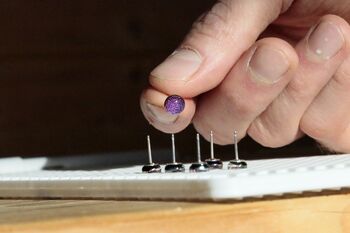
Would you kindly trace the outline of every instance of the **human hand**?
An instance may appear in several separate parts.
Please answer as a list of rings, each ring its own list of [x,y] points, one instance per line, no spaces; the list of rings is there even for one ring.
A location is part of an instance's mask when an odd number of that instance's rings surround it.
[[[152,71],[149,79],[150,85],[142,94],[140,102],[142,110],[147,120],[156,128],[162,131],[175,133],[182,130],[192,122],[197,131],[208,139],[210,129],[215,132],[215,144],[231,144],[233,130],[238,130],[240,139],[247,134],[260,144],[269,147],[278,147],[286,145],[307,134],[325,146],[335,151],[350,152],[350,59],[349,54],[350,28],[347,22],[350,18],[350,3],[339,0],[328,0],[324,1],[308,0],[293,1],[289,0],[221,0],[211,10],[199,18],[180,46],[161,64]],[[162,108],[167,95],[177,94],[185,98],[186,107],[180,115],[171,115]]]

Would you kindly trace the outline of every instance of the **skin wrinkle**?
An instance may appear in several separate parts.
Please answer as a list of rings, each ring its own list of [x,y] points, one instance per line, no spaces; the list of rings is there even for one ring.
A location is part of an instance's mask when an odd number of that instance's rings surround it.
[[[281,2],[280,0],[281,7],[280,5],[280,10],[281,14],[287,11],[292,4],[292,3],[296,1],[297,0],[282,0]]]
[[[151,120],[152,124],[155,120],[153,119],[158,119],[158,120],[160,122],[164,124],[171,124],[175,123],[178,118],[178,116],[171,116],[170,120],[172,121],[170,122],[168,122],[164,120],[159,119],[158,118],[159,118],[155,112],[149,107],[152,106],[152,104],[146,103],[146,107],[148,112],[152,115],[149,117],[153,120]],[[161,107],[153,105],[154,108],[155,107],[160,109],[158,110],[162,110],[164,108],[162,107]]]
[[[227,0],[220,0],[215,4],[210,12],[212,14],[219,18],[222,22],[227,24],[230,18],[231,4],[228,3]]]
[[[349,83],[350,81],[350,70],[344,69],[340,69],[342,70],[338,70],[338,71],[335,75],[335,80],[341,85],[342,82],[338,80],[337,76],[342,77],[346,77],[345,80],[344,80],[347,87],[350,85]],[[350,89],[346,89],[349,90],[350,90]]]
[[[204,60],[200,53],[195,49],[191,48],[190,46],[186,46],[184,45],[175,50],[169,57],[174,55],[175,54],[180,50],[182,49],[187,50],[189,50],[195,53],[199,58],[199,59],[203,61]],[[179,78],[173,79],[167,78],[167,81],[165,82],[172,81],[176,81],[176,82],[180,80],[184,82],[184,83],[189,82],[192,80],[190,79],[183,78],[181,79],[177,79]],[[156,76],[151,73],[150,76],[150,78],[155,79],[162,81],[164,79],[161,77]],[[193,77],[196,73],[196,72],[192,74]]]
[[[248,132],[249,135],[254,135],[254,139],[260,143],[262,145],[274,148],[274,147],[278,147],[278,145],[285,144],[277,141],[275,140],[286,141],[292,141],[288,139],[287,140],[285,135],[281,136],[282,135],[276,135],[276,132],[279,132],[278,127],[280,124],[277,122],[280,120],[284,120],[286,119],[277,118],[276,120],[276,115],[270,116],[272,115],[264,114],[266,111],[268,109],[274,108],[273,102],[271,106],[270,104],[261,115],[256,118],[253,122],[253,124],[249,127]],[[282,93],[279,95],[283,95],[283,91]],[[276,114],[279,115],[284,115],[282,114]],[[271,127],[266,127],[266,126],[270,126]]]
[[[335,90],[340,90],[344,92],[348,92],[350,89],[350,76],[347,71],[347,69],[344,69],[340,72],[338,72],[334,75],[332,81],[334,82],[330,82],[326,85],[331,87]]]
[[[198,34],[209,38],[217,40],[218,42],[221,41],[231,34],[229,25],[230,21],[229,16],[233,14],[231,14],[231,9],[227,7],[229,6],[223,2],[225,1],[220,1],[213,6],[207,13],[203,15],[194,23],[190,33],[190,37],[194,34]],[[219,7],[221,11],[218,10]]]
[[[249,102],[254,102],[258,106],[265,106],[263,107],[259,107],[259,111],[255,105],[247,104],[247,97],[240,95],[240,92],[232,91],[229,85],[221,85],[219,92],[225,95],[221,104],[216,102],[216,105],[224,106],[220,109],[226,112],[219,115],[223,117],[223,120],[215,119],[215,122],[223,122],[227,121],[227,116],[235,114],[235,122],[241,123],[235,128],[240,132],[240,136],[245,137],[246,131],[249,126],[250,121],[256,117],[255,113],[259,114],[264,111],[267,106],[264,100],[259,101],[261,99],[257,96],[253,98],[257,100],[250,100]],[[261,83],[256,83],[249,80],[249,73],[245,72],[240,75],[247,75],[246,82],[243,82],[242,85],[247,84],[246,88],[250,89],[254,92],[254,90],[264,87],[265,89],[271,85],[265,85]],[[246,61],[241,61],[239,66],[245,67],[245,71],[247,66],[248,60],[252,55],[254,51],[255,46],[244,55],[242,59]],[[221,133],[220,130],[216,130],[220,132],[220,136],[224,134],[223,140],[220,140],[220,144],[232,144],[231,135],[229,132]],[[261,46],[269,46],[267,41],[266,42],[260,42]],[[235,78],[237,74],[233,74],[226,78]],[[288,46],[284,45],[281,49],[286,48],[293,49]],[[199,121],[206,121],[205,117]],[[202,124],[196,127],[197,128],[202,127]],[[201,116],[197,115],[197,118],[201,118]],[[253,112],[254,116],[251,116]],[[226,134],[226,140],[224,139]],[[240,115],[242,117],[240,120]],[[218,101],[220,101],[220,97]],[[275,41],[276,39],[272,40]],[[290,60],[291,58],[287,59]],[[292,50],[289,51],[292,52]]]
[[[275,140],[271,140],[273,137],[273,133],[274,131],[269,127],[265,127],[270,124],[270,118],[268,114],[266,118],[266,116],[261,116],[254,120],[252,124],[250,126],[247,131],[250,136],[261,145],[271,147],[275,147],[274,142],[276,142]]]
[[[349,114],[342,114],[343,118],[338,120],[335,125],[326,119],[320,120],[321,116],[316,112],[314,114],[310,113],[313,116],[308,118],[319,119],[315,122],[318,122],[317,127],[322,129],[324,138],[317,138],[325,144],[332,144],[327,141],[336,141],[344,135],[348,128],[350,123],[350,118],[346,116]],[[327,83],[326,87],[330,90],[329,93],[334,95],[333,98],[335,98],[338,91],[347,92],[350,90],[350,81],[349,76],[344,76],[337,73],[330,82]],[[331,104],[333,103],[328,103],[326,98],[323,102],[327,104]],[[348,102],[350,107],[350,97],[347,102]],[[304,124],[310,124],[309,122]]]
[[[322,18],[339,26],[347,41],[349,37],[349,25],[339,17],[325,14],[335,14],[350,20],[350,5],[338,0],[269,0],[222,0],[205,15],[201,16],[196,22],[194,27],[181,46],[195,47],[200,53],[203,58],[203,63],[195,73],[193,79],[189,79],[186,85],[173,82],[154,82],[154,87],[161,93],[167,94],[173,90],[182,91],[183,97],[193,100],[198,95],[202,96],[197,102],[197,111],[193,119],[194,125],[200,133],[207,134],[210,130],[214,130],[216,137],[215,141],[221,144],[232,143],[228,128],[235,127],[240,123],[244,115],[259,108],[273,90],[265,87],[263,83],[259,86],[247,85],[246,80],[231,82],[226,82],[227,76],[242,59],[246,51],[256,44],[256,38],[275,37],[289,41],[294,47],[292,53],[297,51],[300,63],[297,73],[289,84],[272,100],[268,100],[266,107],[259,116],[254,115],[259,136],[268,142],[261,143],[277,147],[295,140],[303,134],[302,129],[319,130],[314,132],[316,139],[324,137],[325,130],[334,130],[337,119],[342,119],[342,116],[336,116],[346,110],[334,112],[327,112],[332,106],[336,109],[331,100],[327,102],[327,95],[334,99],[342,96],[334,89],[350,79],[350,71],[338,69],[339,65],[349,53],[348,46],[341,48],[342,52],[332,54],[332,46],[324,47],[321,42],[312,44],[316,53],[324,52],[325,56],[331,56],[327,61],[310,61],[310,53],[307,57],[306,37],[310,34],[310,27],[316,24]],[[219,90],[224,82],[229,85],[241,86],[242,90],[236,89],[236,95],[245,95],[234,101]],[[342,145],[333,141],[334,149],[346,148],[350,151],[350,146],[342,137]],[[245,75],[244,68],[240,66],[233,75],[239,80]],[[309,109],[314,108],[310,113],[314,114],[305,122],[300,122]],[[328,77],[335,79],[339,77],[346,78],[327,85]],[[326,94],[326,101],[319,99],[325,89],[333,93]],[[350,126],[346,127],[346,121],[341,127],[346,129],[344,134],[350,135]],[[326,114],[333,116],[326,119],[316,119]],[[183,125],[178,124],[174,129],[181,130]],[[248,134],[250,134],[253,127],[248,127]],[[279,11],[284,13],[278,18]],[[246,101],[250,106],[243,106]],[[244,128],[245,122],[240,127]],[[255,139],[259,142],[258,135]],[[251,126],[252,122],[246,123]],[[330,143],[326,142],[328,148]],[[333,34],[329,33],[324,36]]]
[[[312,109],[308,109],[309,113],[309,114],[303,116],[301,120],[300,126],[301,130],[311,137],[317,140],[322,141],[326,139],[326,137],[334,138],[339,133],[337,132],[331,136],[329,134],[329,130],[333,128],[333,124],[329,123],[328,119],[323,119],[320,117],[310,117],[312,116],[316,116],[317,114],[311,112],[316,110]]]
[[[334,14],[339,16],[349,21],[350,19],[349,10],[350,12],[350,4],[341,4],[346,1],[338,0],[321,0],[315,1],[295,0],[284,14],[281,15],[277,22],[277,23],[285,26],[302,25],[305,27],[309,27],[315,23],[321,16],[328,14]]]
[[[281,21],[282,19],[283,21],[285,16],[288,16],[289,20],[294,21],[294,20],[298,21],[301,17],[310,16],[317,16],[317,18],[318,18],[324,14],[323,6],[325,1],[326,0],[311,1],[305,1],[295,0],[288,9],[281,17]]]
[[[291,82],[285,90],[287,90],[286,95],[287,93],[290,97],[289,99],[294,101],[294,103],[303,102],[308,101],[309,102],[308,106],[310,106],[313,100],[313,98],[310,99],[310,89],[305,87],[304,81],[302,81],[306,79],[304,77],[300,76],[301,75],[305,74],[305,70],[304,72],[299,72],[299,75],[297,75],[295,79]],[[311,122],[310,120],[309,124],[313,124],[312,120]],[[291,90],[294,93],[290,94]],[[306,107],[306,109],[302,114],[308,109]],[[288,131],[290,130],[286,130],[284,131]],[[283,108],[282,105],[281,108]]]
[[[338,96],[339,91],[343,89],[347,92],[346,88],[347,84],[345,83],[337,83],[341,81],[344,76],[346,81],[346,76],[339,75],[339,71],[343,69],[342,68],[338,69],[333,77],[326,85],[320,93],[320,97],[313,101],[313,105],[310,106],[307,112],[303,117],[300,126],[302,130],[305,130],[305,132],[330,148],[333,146],[332,150],[333,149],[338,148],[345,147],[338,144],[339,140],[342,136],[348,127],[348,123],[346,124],[341,124],[342,121],[345,120],[349,121],[347,116],[348,114],[341,113],[341,111],[336,113],[338,114],[334,116],[323,120],[322,109],[322,105],[325,106],[334,104],[336,103],[330,102],[327,103],[328,99],[330,101],[329,97],[334,99]],[[343,63],[340,67],[347,67],[347,65]],[[337,119],[335,122],[328,120],[331,119]],[[346,50],[347,45],[343,47],[343,50]],[[329,96],[325,99],[324,95]],[[342,108],[339,110],[347,110]]]
[[[248,6],[245,4],[241,4],[239,0],[235,2],[235,7],[231,6],[231,1],[223,0],[215,4],[211,10],[204,15],[200,16],[198,20],[193,25],[192,29],[187,37],[191,37],[198,34],[208,38],[211,40],[216,40],[215,44],[218,45],[211,49],[217,49],[226,51],[228,46],[235,46],[234,42],[240,39],[237,35],[245,34],[249,38],[251,38],[258,33],[258,31],[265,28],[269,25],[267,23],[260,29],[255,27],[256,18],[257,16],[256,12],[262,11],[261,7],[266,8],[274,7],[278,9],[283,8],[283,1],[279,0],[275,0],[275,2],[279,2],[281,6],[275,6],[278,4],[273,4],[269,1],[267,1],[261,6],[256,6],[256,9],[244,9]],[[239,23],[232,20],[229,16],[239,15],[243,11],[247,13],[247,20]],[[278,13],[274,16],[259,14],[258,17],[261,17],[260,22],[267,22],[269,17],[278,18]],[[279,12],[279,10],[275,10],[274,12]],[[236,31],[241,29],[241,32]]]
[[[233,32],[234,28],[238,28],[235,22],[230,22],[230,26],[227,21],[226,23],[223,18],[209,11],[202,21],[194,25],[193,29],[191,30],[190,35],[196,34],[201,35],[215,41],[214,44],[216,46],[210,45],[212,46],[211,51],[219,50],[218,51],[226,52],[228,47],[235,46],[234,42],[238,40],[237,35],[237,30],[236,33]]]
[[[309,89],[305,88],[306,78],[303,76],[305,76],[305,72],[301,71],[301,72],[297,74],[294,78],[292,82],[291,81],[285,89],[284,92],[286,92],[286,95],[288,95],[288,99],[292,100],[295,104],[306,101],[306,100],[310,99],[310,93]],[[310,103],[311,105],[311,100]]]
[[[306,85],[303,84],[303,80],[305,79],[302,78],[298,80],[300,81],[298,83],[297,81],[297,86],[301,87],[299,88],[295,88],[295,93],[299,93],[301,89],[302,90],[305,88],[302,88]],[[310,92],[307,90],[305,90],[305,96],[306,96],[310,95],[308,93]],[[282,105],[281,108],[283,108]]]

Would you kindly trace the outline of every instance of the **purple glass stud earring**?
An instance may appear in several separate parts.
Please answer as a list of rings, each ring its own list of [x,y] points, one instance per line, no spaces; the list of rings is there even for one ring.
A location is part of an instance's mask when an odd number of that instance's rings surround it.
[[[166,111],[173,115],[179,114],[184,110],[185,106],[185,102],[183,98],[177,95],[172,95],[167,97],[164,103],[164,108],[165,106]]]

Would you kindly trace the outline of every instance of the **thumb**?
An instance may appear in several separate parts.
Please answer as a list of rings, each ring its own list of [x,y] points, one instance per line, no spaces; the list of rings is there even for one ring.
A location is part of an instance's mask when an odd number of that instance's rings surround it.
[[[189,33],[179,47],[162,63],[155,68],[151,73],[149,81],[152,86],[157,90],[168,95],[173,94],[177,94],[187,98],[194,97],[215,87],[223,80],[228,72],[244,51],[248,49],[256,40],[262,31],[284,11],[290,6],[293,0],[221,0],[214,5],[211,10],[197,20]]]

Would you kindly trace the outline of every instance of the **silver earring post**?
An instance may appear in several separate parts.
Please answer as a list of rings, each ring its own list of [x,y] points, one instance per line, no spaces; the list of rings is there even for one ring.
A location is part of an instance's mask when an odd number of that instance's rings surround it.
[[[190,172],[205,172],[209,170],[209,166],[206,162],[202,162],[201,160],[200,143],[200,136],[197,132],[196,136],[197,154],[197,162],[191,164],[190,169],[189,167]]]
[[[244,160],[240,160],[239,158],[238,149],[238,133],[235,129],[233,136],[234,148],[234,160],[231,160],[228,164],[228,169],[238,169],[247,168],[247,164]]]
[[[152,157],[151,146],[150,137],[151,136],[147,135],[147,141],[148,157],[148,161],[150,162],[142,167],[142,172],[147,173],[157,173],[161,172],[161,168],[159,164],[153,163]]]
[[[172,163],[170,163],[165,166],[165,172],[169,173],[180,172],[184,172],[185,170],[184,164],[176,162],[176,155],[175,142],[175,138],[174,134],[171,134],[172,152]]]
[[[205,162],[209,165],[210,169],[222,169],[223,165],[222,161],[220,159],[216,158],[215,159],[214,150],[214,146],[213,131],[210,131],[210,158],[205,160]]]

